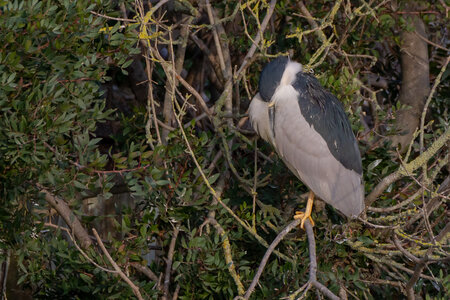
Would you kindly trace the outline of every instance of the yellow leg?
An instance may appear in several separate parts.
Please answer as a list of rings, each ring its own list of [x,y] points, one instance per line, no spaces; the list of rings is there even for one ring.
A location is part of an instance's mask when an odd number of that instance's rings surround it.
[[[308,218],[312,226],[314,226],[314,222],[311,217],[312,208],[313,206],[314,194],[311,190],[308,197],[308,198],[306,210],[304,213],[300,211],[296,211],[295,214],[294,219],[302,219],[300,227],[303,229],[304,229],[304,223]]]

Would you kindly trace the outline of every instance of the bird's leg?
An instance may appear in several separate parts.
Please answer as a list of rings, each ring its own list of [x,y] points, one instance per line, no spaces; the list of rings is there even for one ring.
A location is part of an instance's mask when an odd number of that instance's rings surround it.
[[[295,213],[294,219],[302,219],[300,227],[303,229],[304,229],[304,223],[308,218],[312,226],[314,226],[314,222],[311,217],[312,208],[313,206],[314,194],[311,190],[309,193],[306,209],[305,212],[297,211]]]

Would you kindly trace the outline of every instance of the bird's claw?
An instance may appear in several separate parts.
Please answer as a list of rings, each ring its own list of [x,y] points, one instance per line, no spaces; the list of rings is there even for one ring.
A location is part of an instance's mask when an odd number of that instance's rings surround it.
[[[304,224],[307,219],[309,219],[310,222],[313,227],[315,224],[312,218],[311,219],[311,215],[307,215],[303,212],[299,211],[296,211],[295,214],[294,219],[301,219],[300,229],[304,229]]]

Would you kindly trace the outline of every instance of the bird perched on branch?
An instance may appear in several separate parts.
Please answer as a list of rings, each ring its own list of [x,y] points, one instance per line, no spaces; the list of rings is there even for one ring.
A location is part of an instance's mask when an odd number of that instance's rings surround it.
[[[321,86],[317,79],[312,75],[303,72],[302,65],[285,57],[279,57],[265,66],[260,76],[259,85],[259,92],[252,100],[249,109],[249,117],[255,131],[265,140],[271,144],[288,167],[299,179],[309,187],[310,191],[305,212],[296,212],[295,219],[302,218],[301,228],[307,218],[313,223],[311,216],[314,194],[337,209],[348,217],[356,217],[364,210],[361,158],[356,139],[342,105],[336,97]]]

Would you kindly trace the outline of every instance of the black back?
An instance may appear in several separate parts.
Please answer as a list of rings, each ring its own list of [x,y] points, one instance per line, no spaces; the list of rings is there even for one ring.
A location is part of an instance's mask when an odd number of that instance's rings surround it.
[[[279,57],[267,64],[262,71],[259,81],[259,92],[261,97],[265,102],[269,102],[273,95],[280,82],[285,69],[287,64],[289,60],[288,57]]]
[[[355,137],[353,133],[348,119],[341,103],[335,96],[321,86],[317,79],[313,76],[305,73],[299,72],[296,76],[293,86],[299,93],[298,102],[303,116],[306,120],[325,140],[332,155],[347,168],[355,171],[362,175],[362,167],[360,154]]]

